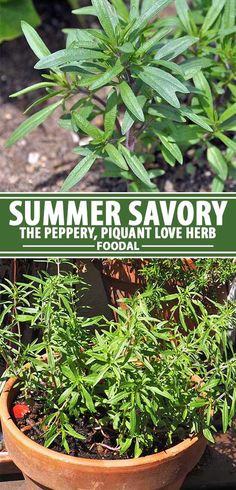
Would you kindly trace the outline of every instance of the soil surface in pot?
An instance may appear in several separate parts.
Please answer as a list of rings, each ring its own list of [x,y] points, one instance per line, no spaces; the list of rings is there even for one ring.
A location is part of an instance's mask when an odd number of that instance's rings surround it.
[[[90,420],[89,415],[85,415],[78,421],[70,421],[71,424],[75,431],[84,436],[86,440],[82,441],[68,435],[67,440],[70,450],[69,455],[72,456],[91,459],[104,459],[109,460],[128,459],[133,456],[130,454],[120,456],[117,446],[116,441],[118,434],[111,426],[101,428],[99,424],[99,419],[106,414],[98,413],[98,422],[95,426]],[[42,422],[46,416],[43,407],[43,403],[36,401],[37,395],[33,394],[31,400],[26,400],[30,411],[21,417],[21,406],[24,413],[25,402],[20,393],[16,398],[11,411],[12,417],[18,428],[27,436],[32,440],[39,444],[44,445],[44,436],[46,428]],[[158,432],[156,434],[154,446],[148,451],[142,453],[142,456],[152,455],[153,453],[162,451],[170,447],[166,434]],[[61,445],[61,441],[59,437],[54,440],[49,449],[65,454],[67,454],[65,450]],[[189,435],[182,428],[179,435],[173,438],[173,446],[179,443]],[[180,435],[184,436],[181,439]]]

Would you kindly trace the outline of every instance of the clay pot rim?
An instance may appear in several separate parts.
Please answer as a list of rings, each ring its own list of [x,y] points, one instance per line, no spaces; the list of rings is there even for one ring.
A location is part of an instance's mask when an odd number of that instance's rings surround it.
[[[114,460],[100,460],[76,457],[62,454],[51,449],[45,447],[33,441],[18,429],[13,420],[9,412],[10,399],[9,398],[17,379],[11,378],[6,384],[1,395],[0,402],[0,406],[1,418],[7,429],[15,439],[28,450],[53,460],[63,463],[80,465],[85,466],[92,466],[97,469],[107,468],[107,467],[112,469],[127,468],[127,469],[160,462],[177,457],[180,453],[188,451],[188,449],[197,444],[205,437],[201,434],[197,435],[186,439],[177,445],[164,451],[151,455],[138,458]]]
[[[3,462],[3,464],[12,463],[12,459],[11,459],[7,450],[3,451],[0,451],[0,466]]]

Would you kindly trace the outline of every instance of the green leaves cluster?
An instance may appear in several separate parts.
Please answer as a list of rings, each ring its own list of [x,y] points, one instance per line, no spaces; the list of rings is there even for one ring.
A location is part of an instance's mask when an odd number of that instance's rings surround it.
[[[195,289],[199,293],[211,297],[212,300],[216,299],[213,293],[224,286],[228,286],[234,279],[236,275],[236,262],[232,259],[217,259],[213,258],[209,259],[203,258],[205,259],[195,259],[194,261],[191,259],[151,259],[143,266],[141,271],[142,273],[150,284],[156,284],[160,287],[164,287],[168,284],[172,284],[173,286],[182,285],[182,287],[186,287],[193,283],[194,283]]]
[[[215,176],[212,185],[212,191],[223,192],[225,180],[230,177],[235,179],[235,165],[236,143],[235,137],[236,107],[236,93],[235,89],[236,71],[236,0],[217,0],[205,2],[204,0],[194,0],[192,11],[188,6],[186,0],[176,0],[178,19],[177,31],[178,35],[195,35],[199,38],[195,46],[195,58],[187,54],[186,61],[182,64],[186,78],[193,77],[194,84],[198,93],[192,100],[191,105],[194,112],[204,118],[207,124],[212,127],[213,131],[206,139],[204,143],[196,141],[197,145],[197,158],[202,160],[206,154],[209,165]]]
[[[55,439],[60,441],[66,452],[70,453],[68,438],[73,436],[86,445],[86,435],[75,430],[75,423],[87,418],[91,427],[104,433],[108,430],[114,432],[116,443],[114,450],[125,456],[134,457],[157,452],[161,436],[166,448],[190,434],[202,432],[209,440],[213,440],[214,428],[213,413],[221,413],[225,432],[235,416],[236,386],[236,359],[228,334],[229,322],[235,325],[235,305],[217,305],[213,315],[208,312],[193,284],[188,287],[189,294],[179,291],[178,299],[179,309],[169,321],[151,316],[149,306],[150,290],[125,302],[128,308],[115,310],[119,318],[119,322],[109,321],[101,317],[84,318],[78,315],[78,292],[74,291],[78,285],[84,287],[77,275],[59,272],[56,276],[43,275],[34,277],[26,276],[27,282],[11,285],[8,281],[1,289],[3,310],[0,332],[0,352],[8,361],[8,375],[16,375],[19,379],[19,386],[26,400],[35,394],[43,405],[45,417],[43,423],[46,447],[50,447]],[[21,345],[17,353],[7,351],[7,346],[9,331],[15,331],[18,324],[22,326],[26,324],[40,332],[39,340],[24,348],[16,334],[15,343]],[[183,335],[183,320],[186,307],[195,309],[195,329],[186,328]],[[160,299],[163,306],[173,299],[161,295]],[[6,326],[6,315],[12,310],[10,325]]]
[[[129,9],[124,1],[92,0],[92,6],[74,10],[75,15],[92,15],[96,19],[97,27],[85,29],[64,29],[67,36],[66,48],[51,54],[48,49],[33,28],[23,22],[23,31],[33,51],[39,59],[34,68],[48,72],[43,74],[44,82],[22,90],[13,96],[40,89],[46,89],[46,95],[35,102],[33,106],[58,96],[63,113],[59,120],[59,126],[78,133],[81,141],[75,152],[83,157],[65,181],[62,190],[67,191],[81,180],[96,161],[101,160],[105,163],[105,176],[120,177],[128,182],[131,191],[157,189],[151,180],[165,172],[157,166],[156,155],[172,166],[186,162],[188,150],[194,148],[192,165],[206,159],[216,176],[213,185],[213,190],[222,190],[228,176],[234,176],[233,158],[236,150],[236,143],[232,135],[235,130],[236,105],[235,100],[235,0],[206,2],[202,0],[195,0],[191,9],[185,0],[176,0],[177,16],[158,19],[159,14],[174,1],[168,0],[131,1]],[[34,114],[15,131],[8,141],[8,145],[13,144],[44,121],[44,116],[49,116],[57,106],[53,104],[44,111]],[[82,143],[86,136],[86,145]]]

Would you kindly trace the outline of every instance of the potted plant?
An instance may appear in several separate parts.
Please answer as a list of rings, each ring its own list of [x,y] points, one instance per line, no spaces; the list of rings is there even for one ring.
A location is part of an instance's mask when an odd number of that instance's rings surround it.
[[[14,376],[6,383],[1,399],[1,413],[3,429],[7,447],[12,458],[23,472],[29,489],[44,488],[54,490],[77,489],[78,483],[83,490],[94,488],[121,490],[130,488],[153,490],[161,488],[179,489],[187,474],[198,461],[206,447],[206,440],[214,441],[213,415],[221,412],[224,431],[230,426],[235,412],[236,391],[235,386],[236,358],[227,332],[229,322],[234,320],[235,306],[223,305],[217,315],[209,315],[202,303],[202,318],[195,330],[182,335],[180,329],[170,330],[168,321],[160,321],[150,316],[146,301],[147,294],[138,295],[131,299],[127,310],[119,309],[119,322],[110,321],[97,317],[86,319],[79,317],[76,311],[77,296],[73,284],[73,275],[60,275],[30,278],[19,301],[15,321],[28,322],[41,332],[41,340],[25,347],[21,344],[15,358],[9,358],[9,377]],[[1,331],[2,339],[8,331],[5,327]],[[9,291],[5,289],[7,309]],[[19,343],[15,333],[15,345]]]
[[[185,162],[189,164],[190,172],[194,172],[194,164],[208,163],[215,176],[212,187],[214,191],[222,191],[226,178],[235,176],[233,157],[236,151],[236,144],[231,134],[235,129],[235,1],[217,0],[192,2],[191,10],[186,0],[176,0],[177,17],[158,18],[160,13],[174,0],[141,1],[131,2],[128,7],[124,1],[92,0],[93,5],[73,11],[77,15],[92,15],[96,20],[95,27],[87,29],[64,29],[67,36],[66,48],[52,54],[32,26],[23,21],[22,29],[29,44],[38,59],[35,69],[42,70],[43,81],[11,95],[15,97],[37,90],[45,90],[46,94],[38,99],[28,108],[29,112],[43,102],[50,103],[29,117],[16,129],[7,142],[8,146],[14,144],[45,121],[56,109],[60,109],[59,126],[79,134],[79,145],[73,150],[82,158],[66,179],[61,190],[67,191],[78,183],[98,160],[103,160],[105,168],[105,176],[122,178],[131,191],[157,190],[155,179],[163,175],[166,169]]]

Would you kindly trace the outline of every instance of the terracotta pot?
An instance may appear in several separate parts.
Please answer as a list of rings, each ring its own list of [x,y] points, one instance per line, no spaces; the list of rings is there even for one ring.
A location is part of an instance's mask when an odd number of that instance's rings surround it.
[[[156,490],[160,489],[171,490],[176,490],[180,489],[187,475],[198,462],[206,448],[206,441],[203,436],[198,436],[191,439],[189,438],[172,448],[155,455],[143,457],[137,459],[109,461],[105,460],[95,460],[73,457],[61,454],[46,448],[32,441],[17,428],[10,415],[9,410],[15,395],[14,390],[15,379],[11,379],[7,383],[1,396],[0,407],[3,430],[7,448],[13,460],[24,474],[28,490],[140,490]]]

